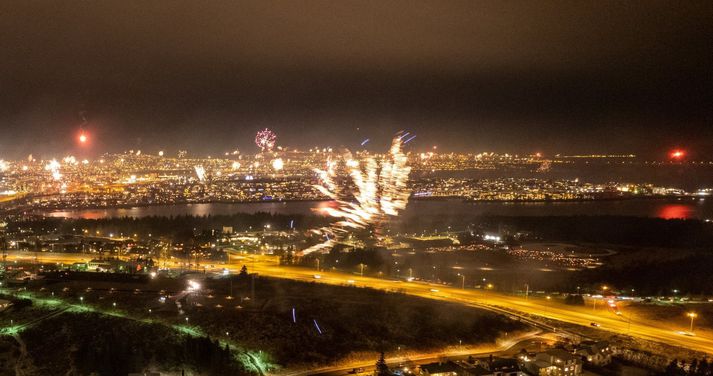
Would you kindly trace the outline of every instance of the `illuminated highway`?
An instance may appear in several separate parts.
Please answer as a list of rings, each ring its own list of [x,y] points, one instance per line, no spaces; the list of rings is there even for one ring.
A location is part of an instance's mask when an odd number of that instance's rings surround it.
[[[687,328],[669,326],[664,322],[634,318],[629,321],[628,315],[619,316],[612,314],[603,303],[594,311],[591,306],[584,307],[570,306],[540,298],[526,299],[520,296],[511,296],[485,290],[475,290],[432,284],[390,280],[332,271],[317,271],[313,269],[279,266],[277,256],[267,256],[235,255],[225,264],[214,264],[216,270],[224,268],[236,273],[245,264],[249,271],[272,277],[337,285],[350,285],[404,293],[425,298],[446,301],[508,313],[538,320],[542,318],[589,327],[592,322],[600,324],[600,329],[619,334],[627,334],[633,337],[669,344],[713,354],[713,338],[710,333],[699,330],[695,336],[686,336],[676,332]],[[37,261],[43,263],[64,263],[85,262],[90,260],[93,256],[82,254],[37,253]],[[34,259],[35,253],[17,253],[10,251],[8,255],[7,261],[21,260],[26,262]],[[177,268],[181,266],[177,262],[170,266]]]
[[[396,356],[385,359],[388,365],[393,368],[406,363],[414,365],[420,365],[439,361],[445,357],[452,360],[464,360],[469,356],[477,357],[491,354],[495,356],[504,355],[508,350],[532,347],[534,344],[534,339],[540,340],[544,339],[539,331],[532,331],[510,339],[498,341],[498,344],[481,346],[474,348],[468,348],[460,350],[430,353],[409,354],[408,356]],[[349,374],[354,369],[363,369],[362,374],[370,374],[376,368],[373,359],[369,361],[356,361],[351,363],[306,370],[304,371],[294,371],[283,373],[282,376],[306,376],[311,375],[332,376]]]

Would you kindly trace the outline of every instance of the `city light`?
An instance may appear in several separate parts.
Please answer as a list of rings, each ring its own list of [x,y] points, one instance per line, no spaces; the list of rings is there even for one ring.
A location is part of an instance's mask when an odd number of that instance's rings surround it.
[[[196,291],[201,289],[201,284],[193,280],[189,280],[188,283],[188,291]]]
[[[693,333],[693,329],[694,319],[698,316],[697,313],[693,312],[690,312],[686,314],[688,315],[686,316],[690,317],[691,321],[690,322],[690,327],[689,329],[691,333]]]
[[[686,154],[685,150],[677,149],[672,151],[671,151],[669,155],[671,159],[679,160],[684,158]]]
[[[9,374],[138,374],[411,376],[649,374],[713,376],[713,144],[710,35],[713,6],[702,2],[573,2],[384,1],[374,2],[306,1],[264,6],[243,2],[66,2],[8,1],[0,15],[2,31],[0,142],[0,335],[4,335],[0,359]]]

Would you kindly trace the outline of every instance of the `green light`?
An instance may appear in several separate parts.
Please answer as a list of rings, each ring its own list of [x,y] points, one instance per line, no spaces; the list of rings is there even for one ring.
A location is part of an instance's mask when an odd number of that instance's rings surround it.
[[[0,329],[0,335],[4,335],[13,336],[18,334],[25,328],[21,325],[15,325],[13,326],[6,327]]]
[[[184,334],[186,334],[193,337],[199,337],[204,336],[203,332],[196,328],[184,325],[174,325],[173,328],[178,331]]]

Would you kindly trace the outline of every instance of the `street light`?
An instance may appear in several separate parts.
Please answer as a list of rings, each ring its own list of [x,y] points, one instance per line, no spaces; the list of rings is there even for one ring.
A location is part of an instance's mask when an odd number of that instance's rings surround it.
[[[690,327],[690,332],[693,332],[693,326],[694,320],[697,316],[697,313],[693,312],[689,312],[688,314],[687,312],[687,316],[691,318]]]
[[[458,273],[458,276],[460,276],[462,280],[462,284],[461,289],[464,289],[465,279],[465,275],[460,273]]]

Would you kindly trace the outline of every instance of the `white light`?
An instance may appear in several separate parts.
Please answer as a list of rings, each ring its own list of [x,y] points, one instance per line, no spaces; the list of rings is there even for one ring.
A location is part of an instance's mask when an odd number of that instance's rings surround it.
[[[59,169],[60,165],[58,161],[56,159],[52,159],[45,167],[45,170],[50,171]]]
[[[201,286],[198,282],[191,280],[189,280],[188,283],[189,287],[188,288],[189,291],[193,291],[200,290]]]
[[[279,171],[283,169],[284,165],[284,163],[282,159],[281,158],[277,158],[272,161],[272,167],[277,171]]]
[[[206,173],[204,167],[199,165],[196,165],[194,168],[199,181],[204,182]]]

